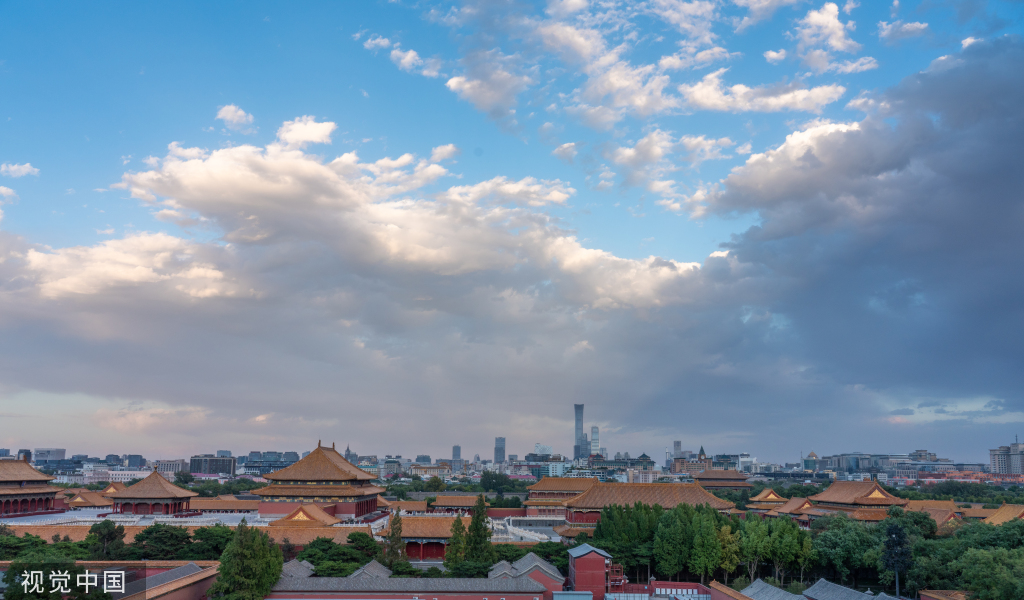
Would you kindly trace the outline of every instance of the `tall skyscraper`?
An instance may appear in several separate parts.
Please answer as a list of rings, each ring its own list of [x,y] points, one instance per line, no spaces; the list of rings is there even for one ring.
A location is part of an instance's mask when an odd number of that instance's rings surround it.
[[[682,450],[681,441],[673,441],[673,458],[680,457]]]
[[[505,437],[495,437],[494,459],[494,463],[497,464],[503,463],[505,460]]]
[[[598,426],[592,426],[591,430],[590,449],[589,455],[594,455],[600,453],[599,434],[599,430]]]
[[[573,451],[574,459],[580,459],[585,451],[586,451],[583,446],[583,441],[584,436],[583,427],[583,416],[584,404],[574,404],[575,416],[574,453]]]
[[[454,445],[452,451],[452,459],[455,460],[461,460],[461,446],[459,445]]]

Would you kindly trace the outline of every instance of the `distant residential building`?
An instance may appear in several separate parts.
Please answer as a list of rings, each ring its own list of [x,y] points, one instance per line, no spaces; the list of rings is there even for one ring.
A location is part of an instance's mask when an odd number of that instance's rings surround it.
[[[210,454],[203,454],[191,457],[189,467],[189,472],[196,474],[228,474],[233,476],[236,471],[236,462],[234,457],[220,457]]]
[[[66,449],[54,448],[35,448],[33,456],[34,462],[47,461],[59,461],[65,459]]]
[[[143,479],[149,476],[152,472],[152,470],[112,470],[107,472],[107,476],[105,479],[101,479],[100,481],[105,480],[111,483],[126,483],[134,479]]]
[[[505,437],[495,437],[494,458],[494,463],[499,464],[505,462],[505,444],[506,442]]]
[[[156,460],[154,463],[157,471],[171,479],[175,473],[183,471],[188,472],[190,471],[190,463],[184,459],[177,459],[175,460]]]
[[[1009,445],[990,450],[990,472],[1000,474],[1024,474],[1024,444],[1020,443],[1014,443]]]
[[[659,471],[644,469],[627,469],[626,483],[655,483],[660,475]]]
[[[222,458],[232,457],[232,452],[229,450],[217,450],[216,452],[216,456]]]
[[[430,456],[425,454],[421,454],[416,456],[415,463],[423,465],[431,465],[432,461]]]
[[[452,452],[452,460],[461,460],[461,445],[453,445]]]

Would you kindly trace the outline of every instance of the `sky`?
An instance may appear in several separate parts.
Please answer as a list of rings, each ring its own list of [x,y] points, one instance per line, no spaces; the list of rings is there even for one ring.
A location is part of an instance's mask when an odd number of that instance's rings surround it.
[[[607,450],[660,457],[672,443],[790,463],[807,453],[935,451],[954,460],[987,461],[987,451],[1024,433],[1024,167],[1023,2],[966,0],[823,3],[803,0],[599,0],[399,2],[209,3],[0,4],[0,310],[0,448],[62,447],[91,455],[141,453],[150,458],[175,458],[216,450],[309,450],[321,439],[367,454],[448,456],[453,444],[488,459],[497,435],[520,457],[540,442],[571,455],[574,403],[584,403],[586,427],[598,425]]]

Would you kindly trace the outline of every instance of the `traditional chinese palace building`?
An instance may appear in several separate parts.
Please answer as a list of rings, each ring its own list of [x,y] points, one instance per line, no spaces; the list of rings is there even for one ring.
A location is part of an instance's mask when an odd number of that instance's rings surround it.
[[[169,515],[190,511],[189,500],[199,494],[177,486],[166,479],[158,471],[154,471],[149,475],[133,485],[107,495],[113,503],[113,511],[117,513],[142,514],[156,514]]]
[[[466,514],[472,511],[478,499],[478,495],[456,496],[449,496],[439,495],[431,505],[430,512],[436,512]],[[486,507],[490,504],[485,502]]]
[[[771,488],[766,488],[759,493],[751,498],[746,505],[746,510],[761,513],[766,513],[782,506],[789,500],[781,495]]]
[[[0,460],[0,514],[6,515],[15,514],[34,513],[55,510],[56,494],[62,490],[47,484],[55,478],[43,473],[34,468],[25,460]]]
[[[601,511],[604,507],[613,505],[628,506],[638,502],[647,505],[659,505],[666,509],[671,509],[680,504],[688,504],[692,506],[707,504],[713,508],[724,512],[734,508],[734,503],[716,497],[698,484],[666,483],[636,484],[618,483],[596,483],[588,490],[564,502],[566,509],[566,523],[572,527],[593,527],[600,519]]]
[[[747,480],[750,475],[734,470],[706,470],[693,475],[695,481],[700,484],[703,488],[711,490],[717,489],[732,490],[740,491],[745,489],[749,489],[753,487]]]
[[[554,518],[564,518],[566,511],[564,502],[587,491],[599,481],[595,478],[570,478],[544,477],[538,482],[528,487],[529,497],[524,503],[527,516],[550,516]]]
[[[908,501],[897,497],[887,492],[875,481],[836,481],[828,488],[819,494],[808,497],[816,510],[827,513],[846,512],[852,519],[863,521],[879,521],[884,520],[888,509],[893,506],[907,507]]]
[[[284,515],[292,512],[303,504],[314,503],[329,515],[345,519],[354,519],[375,512],[377,508],[377,496],[386,490],[370,483],[376,478],[347,460],[332,446],[326,447],[318,444],[317,448],[296,463],[264,476],[272,484],[252,492],[262,498],[259,507],[260,514]]]

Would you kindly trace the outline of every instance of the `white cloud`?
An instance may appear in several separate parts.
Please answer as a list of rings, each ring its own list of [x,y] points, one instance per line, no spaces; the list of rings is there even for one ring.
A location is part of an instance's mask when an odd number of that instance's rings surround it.
[[[375,34],[363,43],[364,48],[371,50],[376,50],[389,48],[391,44],[390,40],[381,36]]]
[[[553,150],[551,154],[567,163],[572,164],[578,152],[576,148],[577,144],[572,142],[568,143],[564,143]]]
[[[16,198],[17,196],[16,192],[12,189],[5,186],[0,186],[0,198]]]
[[[725,88],[722,82],[722,75],[728,69],[721,69],[705,76],[700,82],[690,85],[683,84],[678,87],[689,106],[696,109],[735,112],[776,112],[786,110],[818,112],[825,106],[839,99],[845,92],[845,88],[835,84],[803,89],[796,84],[757,87],[753,88],[740,84]]]
[[[402,70],[407,71],[412,71],[424,63],[415,50],[411,50],[403,51],[397,46],[391,51],[390,56],[391,60]]]
[[[857,73],[878,68],[878,62],[872,57],[862,57],[854,61],[831,62],[826,70],[843,74]]]
[[[314,116],[300,116],[293,121],[286,121],[277,132],[277,137],[288,148],[298,149],[312,143],[331,144],[331,135],[338,126],[332,122],[316,122]]]
[[[505,118],[511,115],[511,110],[515,105],[517,96],[528,88],[532,81],[529,76],[513,72],[512,57],[502,55],[497,51],[476,54],[468,59],[469,67],[466,74],[450,78],[445,85],[461,98],[471,103],[479,110],[490,113],[493,118]]]
[[[856,53],[862,46],[848,36],[848,32],[855,30],[855,21],[843,23],[839,20],[839,9],[835,3],[827,2],[818,10],[809,10],[805,17],[799,21],[793,36],[798,40],[797,53],[808,67],[820,74],[830,70],[840,71],[844,67],[832,61],[832,52]],[[847,66],[853,64],[848,62]]]
[[[686,160],[692,164],[697,165],[707,160],[711,160],[729,158],[729,156],[722,154],[722,150],[734,145],[733,141],[727,137],[717,139],[711,138],[706,138],[704,135],[698,136],[685,135],[680,138],[679,143],[686,151]]]
[[[740,146],[736,149],[736,153],[742,155],[746,155],[752,152],[752,142],[746,142]]]
[[[725,48],[716,46],[698,52],[693,46],[685,46],[673,55],[662,56],[658,63],[659,68],[663,70],[678,70],[691,68],[695,69],[739,55],[739,53],[729,53]]]
[[[110,240],[91,247],[80,246],[46,252],[30,249],[25,256],[29,271],[34,273],[42,297],[54,298],[71,294],[94,294],[109,288],[166,282],[172,289],[193,297],[206,298],[237,293],[234,284],[225,280],[224,274],[212,265],[195,260],[195,253],[200,250],[189,242],[163,233],[132,235],[122,239]]]
[[[785,59],[787,54],[785,49],[781,49],[778,51],[774,51],[770,50],[766,51],[763,55],[767,62],[774,64],[778,63]]]
[[[558,18],[563,18],[584,10],[589,6],[589,0],[549,0],[546,8],[546,12],[551,15]]]
[[[654,0],[650,3],[649,10],[666,22],[672,25],[685,36],[688,42],[699,45],[710,45],[716,37],[712,30],[712,24],[717,18],[717,3],[709,0]]]
[[[741,20],[737,23],[736,31],[741,31],[754,24],[762,20],[770,18],[778,8],[793,5],[801,0],[733,0],[734,4],[748,9],[748,14]]]
[[[455,144],[448,144],[446,145],[438,146],[432,149],[430,161],[436,163],[454,158],[460,154],[460,151]]]
[[[22,177],[28,175],[38,175],[40,171],[29,163],[21,164],[15,164],[5,163],[0,166],[0,175],[16,178]]]
[[[453,187],[445,192],[444,197],[454,202],[474,204],[485,198],[492,198],[501,203],[507,202],[522,206],[540,207],[551,204],[564,204],[576,191],[560,180],[538,180],[532,177],[526,177],[516,182],[500,176],[474,185]]]
[[[255,131],[251,126],[254,120],[253,115],[247,113],[236,105],[230,104],[219,108],[216,118],[224,121],[225,125],[228,129],[245,133],[251,133]]]
[[[962,49],[964,49],[971,45],[975,43],[984,40],[981,38],[968,37],[963,39],[961,43],[962,45]]]
[[[847,0],[843,7],[843,12],[849,16],[852,12],[854,10],[860,6],[860,3],[853,0]]]
[[[903,21],[898,20],[891,23],[883,21],[878,22],[878,30],[879,38],[885,41],[890,42],[916,37],[923,35],[928,31],[928,24],[919,22],[904,23]]]

